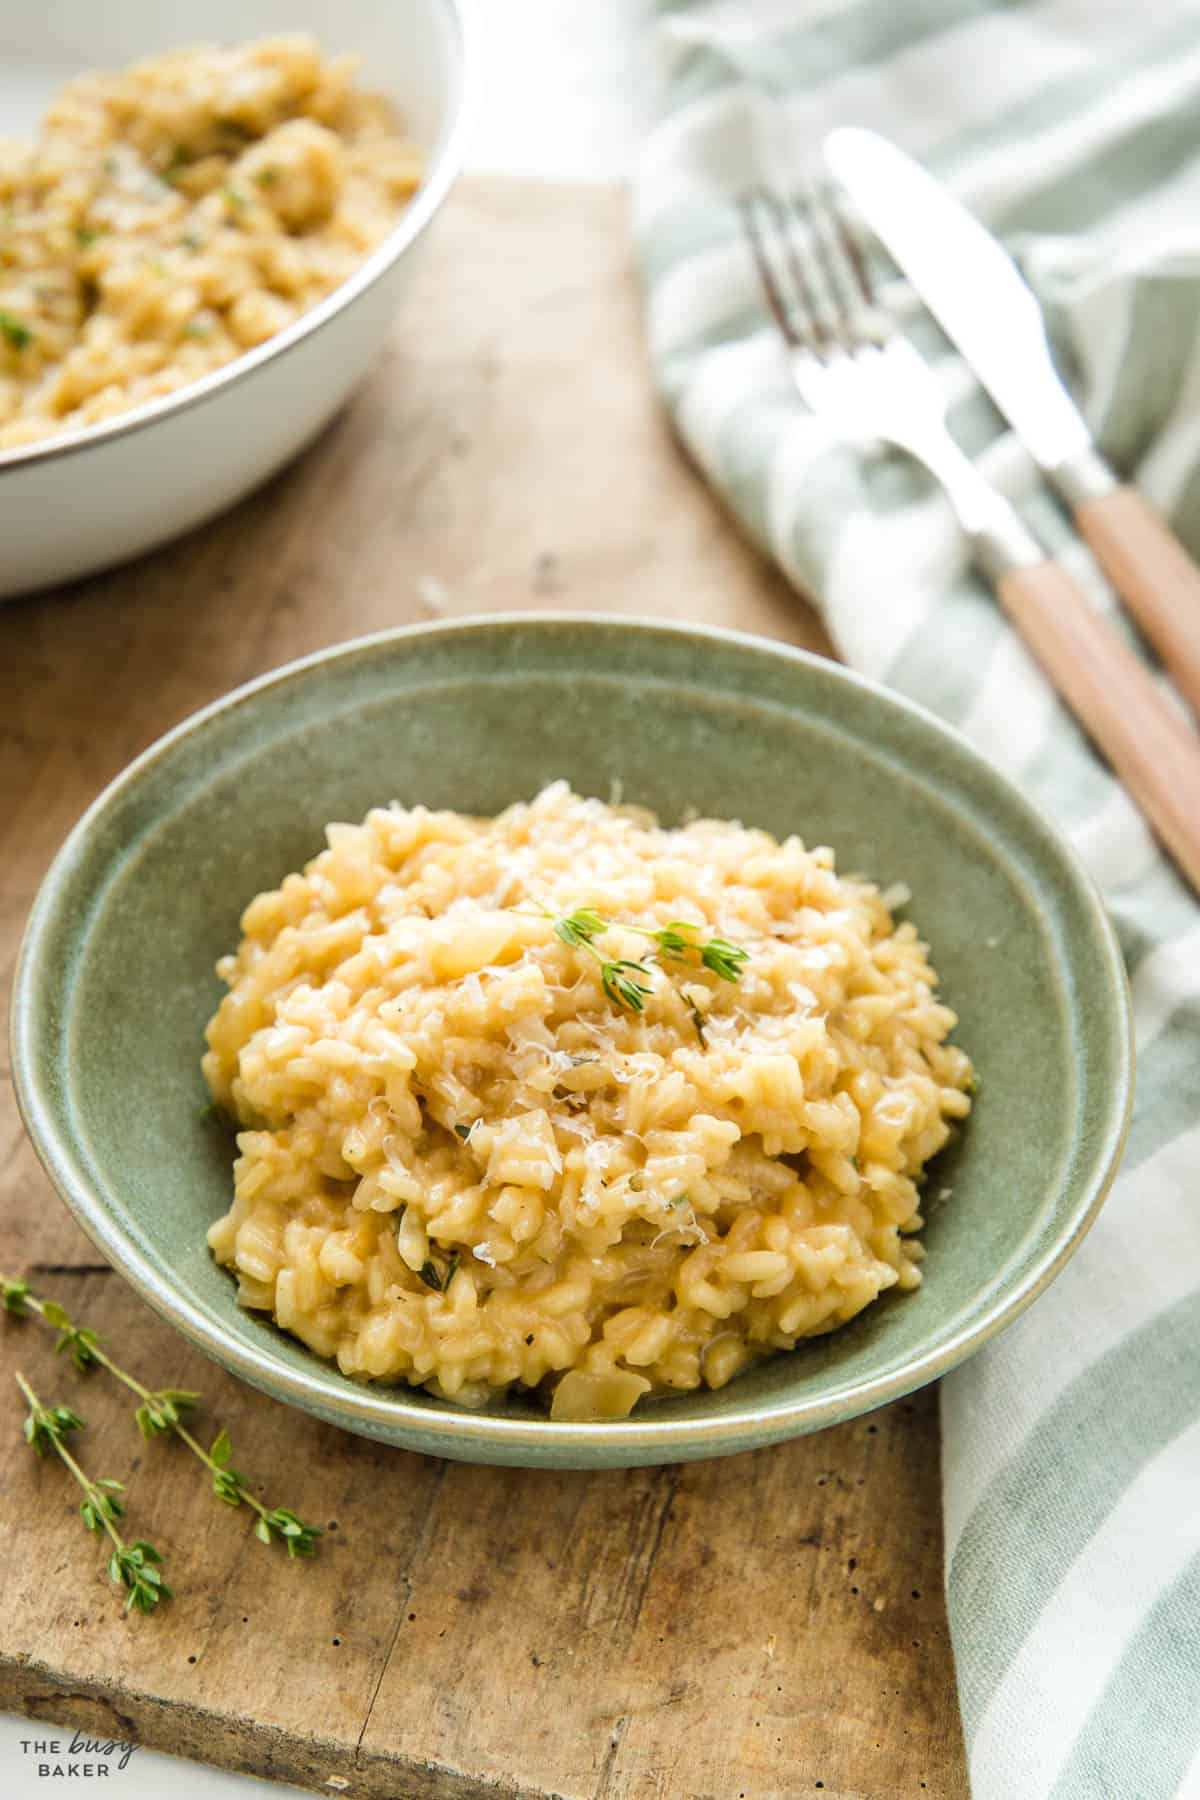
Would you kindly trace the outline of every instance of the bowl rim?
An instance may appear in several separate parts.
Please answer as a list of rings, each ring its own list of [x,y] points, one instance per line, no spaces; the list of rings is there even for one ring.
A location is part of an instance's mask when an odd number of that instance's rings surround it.
[[[828,657],[732,628],[588,611],[489,612],[396,627],[327,646],[252,679],[184,718],[145,749],[99,793],[71,830],[52,862],[35,897],[18,950],[10,1013],[10,1050],[15,1094],[22,1122],[52,1183],[87,1236],[152,1308],[206,1354],[251,1385],[346,1429],[453,1458],[481,1461],[536,1461],[581,1468],[732,1453],[839,1422],[909,1394],[953,1369],[1019,1316],[1055,1279],[1091,1228],[1115,1178],[1127,1138],[1133,1102],[1134,1053],[1130,988],[1119,941],[1095,883],[1073,848],[1012,779],[991,764],[958,732],[918,703]],[[1058,1231],[1032,1257],[1014,1285],[990,1295],[981,1313],[939,1345],[899,1366],[817,1397],[748,1400],[713,1419],[672,1418],[668,1413],[584,1422],[513,1418],[456,1408],[435,1411],[408,1398],[408,1389],[346,1383],[333,1366],[314,1356],[311,1368],[293,1369],[275,1358],[269,1342],[245,1345],[159,1274],[131,1236],[111,1217],[58,1128],[51,1082],[44,1082],[34,1058],[39,971],[56,918],[59,893],[102,814],[184,741],[268,691],[304,681],[315,669],[359,658],[407,639],[465,635],[514,628],[528,630],[571,628],[666,635],[791,662],[871,695],[874,702],[912,719],[978,766],[1054,858],[1088,915],[1107,970],[1108,1026],[1117,1059],[1113,1090],[1102,1133],[1088,1142],[1092,1172]]]
[[[85,452],[94,447],[137,432],[212,399],[274,358],[288,354],[352,303],[394,265],[431,223],[461,170],[478,96],[478,58],[467,0],[429,0],[445,18],[455,45],[456,65],[450,105],[442,122],[442,139],[427,174],[391,230],[357,268],[320,301],[279,332],[172,393],[157,397],[107,419],[74,428],[28,445],[0,449],[0,475]]]

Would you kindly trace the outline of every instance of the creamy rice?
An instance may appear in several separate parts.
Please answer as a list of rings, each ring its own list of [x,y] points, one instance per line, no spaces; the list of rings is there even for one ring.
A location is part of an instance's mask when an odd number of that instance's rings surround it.
[[[0,448],[14,447],[98,421],[185,386],[283,329],[346,278],[390,229],[422,174],[419,152],[401,136],[387,101],[352,86],[356,58],[323,59],[313,38],[297,33],[233,47],[193,46],[146,59],[119,73],[84,75],[68,83],[52,103],[35,143],[0,142]]]
[[[969,1058],[946,1040],[956,1016],[934,997],[937,978],[913,923],[896,923],[875,885],[836,874],[833,852],[714,819],[663,830],[650,814],[575,796],[561,782],[492,820],[393,806],[327,829],[328,849],[245,910],[240,948],[217,966],[230,991],[210,1023],[204,1071],[215,1098],[240,1124],[233,1207],[208,1233],[215,1256],[237,1273],[241,1298],[355,1377],[408,1382],[474,1407],[514,1385],[544,1392],[554,1418],[621,1417],[648,1393],[722,1386],[754,1360],[841,1325],[887,1290],[918,1286],[921,1170],[969,1110]],[[640,1012],[606,992],[601,960],[639,963]],[[614,924],[585,944],[564,942],[554,921],[585,907]],[[714,934],[747,954],[724,978],[700,959]],[[645,934],[683,921],[686,949],[672,958]]]

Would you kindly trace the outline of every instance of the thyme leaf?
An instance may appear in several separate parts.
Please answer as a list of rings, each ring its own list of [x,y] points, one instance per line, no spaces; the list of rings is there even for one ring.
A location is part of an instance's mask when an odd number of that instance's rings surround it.
[[[690,995],[684,994],[683,998],[691,1016],[698,1040],[703,1048],[707,1048],[707,1040],[704,1014]]]
[[[17,1317],[27,1316],[30,1293],[28,1283],[21,1279],[3,1278],[0,1282],[0,1306],[11,1315]]]
[[[648,984],[639,980],[638,976],[650,977],[650,970],[644,962],[621,959],[614,961],[601,961],[601,981],[605,992],[618,1006],[640,1014],[652,990]]]
[[[579,948],[592,945],[594,939],[608,930],[609,926],[601,916],[591,909],[579,908],[573,912],[555,919],[554,924],[556,935],[569,946]]]
[[[28,347],[33,341],[33,333],[25,323],[9,311],[0,308],[0,334],[12,349],[20,351]]]
[[[738,981],[743,967],[749,959],[749,953],[742,947],[735,945],[720,937],[712,937],[701,948],[701,960],[704,966],[724,980],[733,983]]]

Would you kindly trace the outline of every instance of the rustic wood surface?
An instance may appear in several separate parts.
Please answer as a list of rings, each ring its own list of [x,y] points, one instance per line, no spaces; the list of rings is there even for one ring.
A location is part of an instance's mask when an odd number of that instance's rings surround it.
[[[153,1380],[198,1388],[265,1494],[329,1528],[315,1564],[293,1564],[251,1538],[246,1517],[217,1506],[181,1445],[141,1443],[122,1397],[104,1378],[76,1376],[35,1322],[0,1326],[1,1706],[333,1793],[407,1800],[510,1796],[605,1800],[963,1796],[966,1786],[940,1577],[939,1441],[932,1391],[841,1428],[734,1459],[641,1471],[560,1475],[446,1464],[341,1435],[240,1386],[190,1350],[106,1270],[53,1196],[22,1133],[6,1084],[1,1114],[0,1261],[93,1323]],[[393,623],[517,605],[590,608],[728,623],[820,649],[820,626],[733,531],[666,435],[645,380],[621,194],[480,179],[459,188],[410,293],[384,362],[317,449],[227,518],[140,564],[64,592],[0,609],[0,967],[9,981],[22,920],[63,833],[98,789],[162,729],[239,682],[299,653]],[[154,1618],[125,1621],[61,1468],[20,1446],[15,1367],[47,1396],[80,1404],[90,1422],[81,1442],[96,1473],[130,1474],[130,1519],[166,1552],[178,1599]]]

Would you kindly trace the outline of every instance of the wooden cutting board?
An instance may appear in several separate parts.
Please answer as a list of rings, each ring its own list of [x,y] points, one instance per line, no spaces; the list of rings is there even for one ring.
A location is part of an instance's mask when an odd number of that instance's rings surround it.
[[[76,1376],[35,1323],[0,1325],[0,1706],[335,1794],[395,1800],[652,1800],[963,1796],[967,1790],[941,1584],[938,1425],[933,1391],[835,1430],[734,1459],[640,1471],[556,1475],[440,1463],[339,1434],[240,1386],[190,1350],[99,1262],[42,1177],[6,1088],[0,1113],[0,1265],[60,1299],[151,1381],[201,1389],[204,1427],[223,1422],[258,1490],[328,1528],[316,1562],[296,1565],[251,1537],[247,1518],[213,1503],[198,1465],[175,1443],[142,1444],[122,1397],[104,1378]],[[82,807],[137,751],[191,710],[281,661],[350,636],[431,615],[516,607],[588,608],[718,622],[822,649],[816,619],[743,542],[668,438],[645,375],[621,193],[478,179],[455,192],[381,362],[356,400],[311,454],[223,520],[140,564],[62,593],[0,608],[0,964],[9,981],[22,923],[45,867]],[[63,1470],[22,1446],[13,1371],[20,1365],[42,1392],[87,1414],[81,1445],[94,1472],[129,1477],[130,1522],[165,1551],[177,1599],[150,1619],[125,1620]]]

